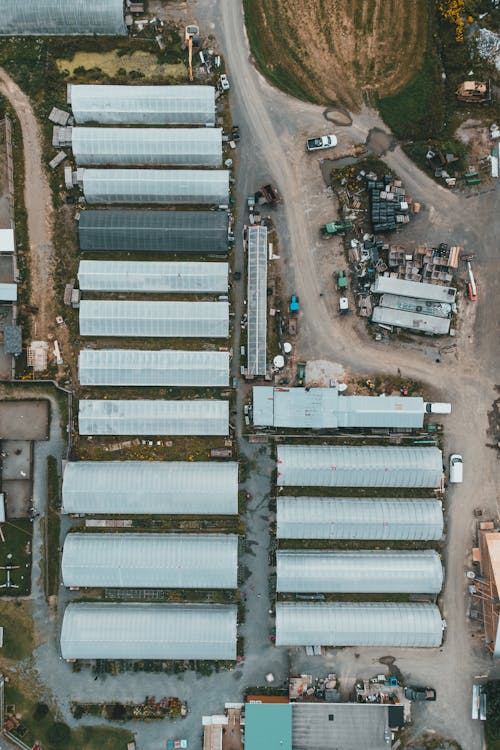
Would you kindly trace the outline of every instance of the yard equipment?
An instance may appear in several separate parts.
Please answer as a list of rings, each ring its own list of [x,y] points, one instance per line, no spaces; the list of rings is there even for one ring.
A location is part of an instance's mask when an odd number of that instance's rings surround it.
[[[193,45],[198,45],[199,26],[194,25],[189,25],[185,27],[185,41],[187,45],[188,49],[189,80],[193,82],[192,54],[193,52]]]
[[[299,300],[298,296],[294,295],[292,295],[290,300],[289,307],[289,313],[292,315],[297,316],[299,312],[300,308]]]
[[[467,294],[470,301],[477,301],[477,288],[474,277],[470,261],[467,261],[467,265],[469,277],[469,281],[467,285]]]
[[[349,229],[352,229],[353,225],[352,220],[345,220],[341,221],[337,221],[331,222],[321,226],[320,230],[321,232],[321,236],[325,239],[330,239],[336,235]]]
[[[345,315],[345,314],[349,313],[349,307],[348,298],[346,297],[340,297],[339,300],[339,311],[341,315]]]
[[[271,184],[267,184],[260,187],[259,188],[255,195],[255,202],[260,205],[267,205],[274,206],[280,202],[280,197],[278,192],[276,188]]]
[[[343,290],[347,290],[348,286],[348,281],[345,270],[344,271],[343,269],[338,271],[337,276],[337,288],[339,291]]]
[[[491,83],[489,79],[486,81],[465,81],[461,83],[455,93],[456,97],[459,102],[470,103],[486,103],[491,101]]]
[[[304,362],[301,362],[297,363],[297,385],[303,387],[305,382],[305,373],[306,363]]]

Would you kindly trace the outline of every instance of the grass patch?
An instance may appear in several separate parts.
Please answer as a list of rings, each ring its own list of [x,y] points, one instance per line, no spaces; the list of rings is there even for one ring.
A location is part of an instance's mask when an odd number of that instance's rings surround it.
[[[17,519],[5,522],[2,527],[5,543],[0,543],[0,567],[11,566],[15,569],[10,571],[10,587],[6,586],[8,579],[7,570],[0,570],[0,585],[5,587],[0,589],[0,596],[28,596],[31,590],[31,568],[32,556],[31,552],[33,527],[30,521],[26,519]]]
[[[45,592],[47,599],[57,594],[59,577],[59,551],[60,529],[60,518],[58,507],[60,504],[60,496],[59,479],[57,465],[57,459],[53,456],[47,456],[47,504],[45,520]]]
[[[33,649],[32,610],[30,600],[12,600],[8,601],[0,600],[0,620],[1,624],[4,629],[4,639],[2,653],[2,658],[17,661],[21,661],[30,657]]]

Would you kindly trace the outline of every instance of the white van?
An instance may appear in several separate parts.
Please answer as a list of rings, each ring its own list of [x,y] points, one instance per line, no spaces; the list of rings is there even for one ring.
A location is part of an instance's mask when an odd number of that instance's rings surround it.
[[[426,412],[436,414],[447,414],[451,413],[451,404],[443,402],[426,402],[425,404]]]
[[[449,471],[449,479],[450,483],[459,483],[463,482],[463,460],[461,454],[453,454],[450,456]]]

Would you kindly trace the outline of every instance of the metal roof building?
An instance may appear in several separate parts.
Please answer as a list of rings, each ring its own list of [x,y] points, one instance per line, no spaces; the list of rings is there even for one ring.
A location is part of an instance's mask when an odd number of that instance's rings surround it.
[[[64,659],[102,659],[153,660],[160,659],[181,660],[188,659],[205,660],[232,660],[236,659],[237,608],[231,605],[203,604],[123,603],[74,603],[66,606],[61,633],[61,654]]]
[[[107,533],[69,533],[65,539],[62,558],[62,577],[65,587],[95,588],[116,587],[132,588],[233,589],[237,587],[238,537],[234,535],[204,534],[130,533],[111,534]]]
[[[218,338],[227,338],[229,331],[229,306],[227,302],[151,301],[95,300],[82,300],[79,308],[80,334],[84,336],[131,337]]]
[[[81,386],[136,386],[227,387],[229,383],[229,353],[213,351],[147,350],[81,350],[79,356],[79,381]]]
[[[422,397],[408,397],[342,396],[336,388],[297,388],[262,386],[253,386],[253,423],[257,426],[322,429],[353,428],[369,427],[374,428],[422,428],[424,419],[425,405]]]
[[[384,294],[380,296],[379,305],[381,307],[389,308],[428,315],[432,315],[437,317],[448,318],[452,316],[452,304],[443,302],[437,302],[429,300],[425,300],[397,295],[388,294]]]
[[[372,322],[385,325],[409,329],[415,331],[433,335],[445,335],[449,333],[451,320],[446,318],[404,310],[382,307],[378,306],[373,309],[372,316]]]
[[[443,626],[439,608],[431,604],[369,602],[365,603],[338,602],[332,603],[315,603],[277,602],[276,607],[276,646],[335,646],[440,647],[442,640]]]
[[[62,492],[63,512],[68,513],[95,515],[233,515],[238,514],[238,464],[234,462],[118,461],[80,461],[67,463],[64,470]]]
[[[248,375],[254,376],[265,375],[267,362],[266,350],[267,338],[267,227],[260,225],[258,226],[249,226],[247,230],[248,262],[247,314],[248,318],[247,331],[247,367]]]
[[[146,435],[150,436],[163,435],[227,435],[229,431],[229,401],[196,399],[171,401],[159,400],[79,400],[79,435]]]
[[[390,294],[444,303],[454,303],[456,296],[456,288],[440,286],[435,284],[417,282],[378,275],[372,287],[372,292],[376,294]]]
[[[369,487],[393,487],[436,488],[440,485],[442,474],[442,452],[436,447],[382,447],[294,445],[282,445],[277,448],[278,479],[276,483],[281,486]]]
[[[277,592],[306,593],[407,593],[436,594],[441,591],[443,580],[443,572],[440,558],[437,552],[433,550],[411,551],[371,550],[344,551],[314,550],[278,550],[276,554],[277,584]]]
[[[17,302],[17,283],[0,283],[0,302]]]
[[[2,20],[0,27],[0,35],[6,36],[13,35],[61,36],[72,35],[123,35],[128,32],[124,20],[124,7],[123,0],[108,0],[104,3],[99,0],[32,0],[0,0],[0,16]]]
[[[144,166],[148,165],[195,166],[220,167],[222,163],[222,128],[126,128],[74,127],[72,131],[72,149],[77,165],[81,167],[91,166],[128,165]]]
[[[213,86],[188,85],[154,86],[128,85],[68,84],[68,101],[71,105],[74,117],[77,123],[93,122],[103,124],[185,125],[215,125],[215,90]]]
[[[277,538],[284,539],[396,540],[413,541],[440,540],[443,533],[443,515],[441,502],[437,500],[405,498],[363,498],[293,497],[277,496]]]
[[[83,190],[86,201],[90,204],[102,204],[125,203],[138,204],[142,203],[159,204],[227,204],[229,197],[229,170],[159,169],[95,169],[83,168]]]
[[[332,750],[336,748],[340,750],[388,750],[391,746],[391,728],[399,728],[404,722],[404,710],[402,705],[371,703],[320,703],[298,702],[292,704],[292,741],[291,750]],[[260,750],[256,747],[245,750]],[[248,729],[245,724],[245,736]]]
[[[84,260],[79,263],[78,278],[81,291],[92,291],[162,293],[190,293],[197,294],[210,292],[227,294],[229,266],[223,262],[173,262]]]
[[[183,211],[110,209],[106,210],[87,209],[81,213],[78,223],[78,232],[81,251],[157,252],[212,254],[226,254],[228,250],[228,214],[223,211]]]

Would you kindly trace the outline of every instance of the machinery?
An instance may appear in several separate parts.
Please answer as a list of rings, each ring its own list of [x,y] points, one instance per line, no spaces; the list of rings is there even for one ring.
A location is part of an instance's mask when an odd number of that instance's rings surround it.
[[[467,294],[470,301],[477,301],[477,288],[473,273],[471,264],[470,260],[467,260],[467,265],[469,277],[469,281],[467,284]]]
[[[339,270],[337,274],[337,288],[339,291],[348,289],[348,281],[345,270]]]
[[[353,224],[351,220],[346,220],[342,221],[336,221],[328,223],[320,227],[321,235],[324,239],[329,239],[340,233],[352,228]]]
[[[457,100],[466,103],[486,103],[491,101],[491,86],[490,79],[486,81],[465,81],[461,83],[455,93]]]
[[[192,54],[193,56],[193,46],[198,46],[199,40],[199,27],[195,25],[189,25],[185,27],[185,42],[187,46],[188,50],[189,81],[193,81]]]

